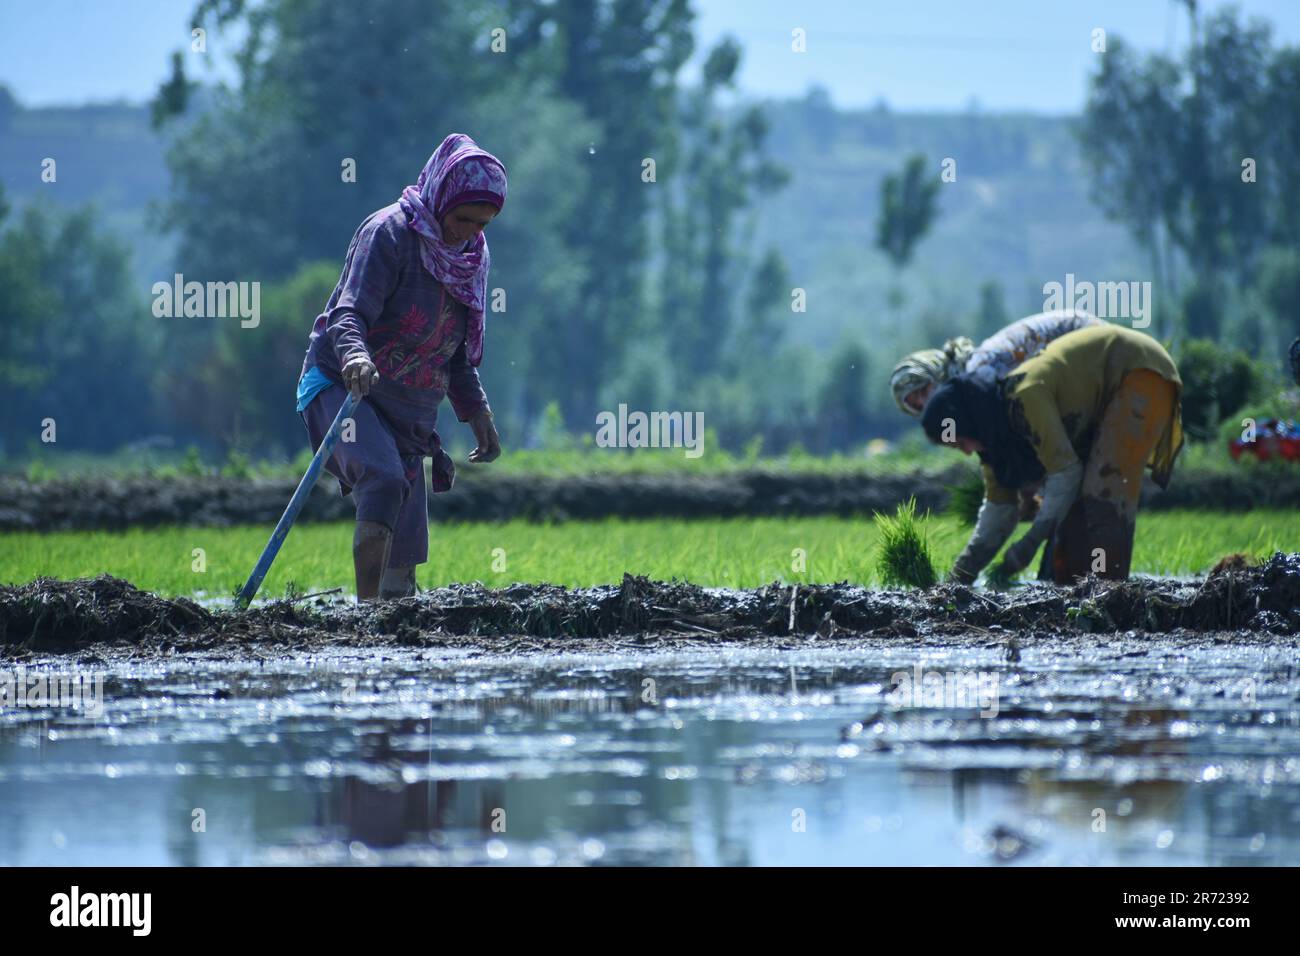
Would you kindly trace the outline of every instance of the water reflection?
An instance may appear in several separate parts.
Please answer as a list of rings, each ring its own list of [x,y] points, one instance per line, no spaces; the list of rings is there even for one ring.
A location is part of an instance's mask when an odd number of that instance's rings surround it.
[[[411,652],[243,663],[116,665],[108,670],[106,714],[97,722],[54,710],[0,712],[0,864],[726,864],[1271,864],[1300,862],[1300,729],[1293,647],[1156,645],[1135,656],[1128,644],[1025,646],[1011,663],[1000,645],[973,640],[940,649],[895,642],[866,648],[787,651],[731,649],[626,655],[436,656]],[[920,665],[941,674],[978,669],[998,678],[996,717],[937,699],[897,704],[893,674]]]

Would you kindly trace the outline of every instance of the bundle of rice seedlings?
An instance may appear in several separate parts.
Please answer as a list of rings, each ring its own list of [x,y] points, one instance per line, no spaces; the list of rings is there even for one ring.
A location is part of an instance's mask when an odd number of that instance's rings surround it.
[[[982,476],[977,472],[971,474],[958,484],[949,486],[949,499],[945,510],[948,515],[956,518],[966,526],[974,526],[984,498],[985,488]]]
[[[876,514],[874,518],[879,536],[877,569],[884,585],[925,588],[936,584],[937,578],[924,526],[926,518],[917,516],[915,498],[897,506],[894,516]]]

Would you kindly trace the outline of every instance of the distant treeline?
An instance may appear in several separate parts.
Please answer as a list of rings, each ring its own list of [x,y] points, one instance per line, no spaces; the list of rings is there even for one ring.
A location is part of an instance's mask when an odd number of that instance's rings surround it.
[[[1043,305],[1043,284],[1067,279],[1155,282],[1155,332],[1182,355],[1189,332],[1219,341],[1226,365],[1257,359],[1245,387],[1216,365],[1225,397],[1203,398],[1206,436],[1235,403],[1266,399],[1300,292],[1294,155],[1300,155],[1297,53],[1226,13],[1207,21],[1199,48],[1179,62],[1133,58],[1117,39],[1101,61],[1083,120],[1026,116],[896,114],[885,108],[843,112],[817,89],[801,100],[736,106],[731,92],[743,50],[728,39],[706,52],[700,84],[687,88],[678,77],[695,44],[686,0],[440,3],[394,0],[347,6],[319,0],[203,0],[194,15],[217,38],[240,37],[238,89],[204,88],[185,72],[182,52],[151,110],[126,105],[26,111],[0,88],[0,179],[17,209],[0,214],[0,375],[12,387],[0,447],[9,458],[58,449],[108,451],[158,434],[217,453],[292,457],[305,441],[291,400],[309,326],[335,284],[352,231],[369,212],[394,200],[445,132],[465,130],[508,163],[512,198],[488,234],[505,311],[490,314],[483,375],[508,445],[534,445],[556,428],[589,435],[600,410],[632,407],[700,412],[726,448],[834,450],[910,430],[887,396],[886,373],[901,352],[965,333],[976,339]],[[915,157],[937,178],[946,159],[955,169],[903,260],[879,249],[882,184]],[[260,319],[254,327],[235,318],[155,318],[150,288],[177,273],[202,281],[260,283]],[[1148,189],[1144,170],[1173,168],[1183,176]],[[1259,181],[1244,182],[1239,156],[1255,158]],[[58,181],[42,182],[41,160],[58,160]]]

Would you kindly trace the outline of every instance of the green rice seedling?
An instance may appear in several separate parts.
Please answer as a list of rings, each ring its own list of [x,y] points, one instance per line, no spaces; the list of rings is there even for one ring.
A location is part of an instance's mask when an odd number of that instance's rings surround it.
[[[877,567],[879,527],[869,516],[825,516],[668,519],[608,519],[540,524],[519,518],[508,522],[439,522],[431,528],[430,561],[418,569],[418,583],[423,590],[476,580],[493,587],[540,582],[576,587],[620,582],[625,572],[661,580],[676,578],[709,587],[759,587],[774,580],[825,585],[844,580],[877,587],[883,583]],[[22,583],[44,576],[70,580],[108,573],[160,594],[223,602],[239,591],[267,541],[269,524],[222,527],[154,526],[111,531],[0,531],[0,585]],[[1258,509],[1250,511],[1143,511],[1139,516],[1132,568],[1136,575],[1184,575],[1207,573],[1226,553],[1243,552],[1253,561],[1267,559],[1274,551],[1300,551],[1300,509]],[[295,525],[260,592],[265,599],[279,596],[291,580],[304,592],[353,587],[352,521]],[[924,519],[926,541],[936,569],[951,566],[966,541],[970,530],[949,514],[936,514]],[[497,549],[509,556],[507,567],[493,564]],[[197,567],[192,554],[201,547],[207,563]]]
[[[926,518],[917,516],[915,498],[897,506],[894,516],[876,514],[875,519],[879,541],[877,567],[880,578],[887,586],[898,586],[924,588],[936,584],[937,578],[925,529]]]
[[[976,522],[979,511],[984,499],[985,491],[983,479],[979,473],[973,473],[957,484],[949,486],[949,499],[944,512],[955,518],[966,526],[973,526]]]

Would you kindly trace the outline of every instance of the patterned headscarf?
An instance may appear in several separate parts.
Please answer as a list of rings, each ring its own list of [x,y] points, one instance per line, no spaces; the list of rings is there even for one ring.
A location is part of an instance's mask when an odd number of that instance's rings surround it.
[[[928,349],[911,353],[896,365],[890,376],[890,387],[896,403],[903,412],[912,417],[920,417],[921,411],[912,408],[906,404],[905,397],[912,392],[931,385],[940,386],[955,376],[963,373],[974,350],[974,343],[968,337],[958,337],[947,341],[943,349]]]
[[[448,210],[467,202],[487,202],[501,209],[506,198],[507,182],[504,166],[493,156],[480,148],[466,134],[451,134],[445,138],[426,163],[415,185],[404,188],[399,204],[406,215],[408,227],[421,236],[421,258],[425,267],[444,287],[449,295],[467,306],[469,314],[466,329],[466,351],[470,365],[479,366],[482,357],[485,319],[484,314],[490,257],[486,239],[481,232],[474,241],[459,249],[442,241],[441,220]]]

